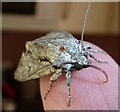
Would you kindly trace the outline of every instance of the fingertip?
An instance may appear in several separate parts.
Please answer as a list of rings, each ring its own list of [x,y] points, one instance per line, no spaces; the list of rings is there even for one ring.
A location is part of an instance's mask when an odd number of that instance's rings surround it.
[[[44,96],[49,86],[49,82],[50,76],[46,76],[48,77],[44,77],[40,79],[40,90],[42,98],[43,104],[45,110],[65,110],[69,107],[67,107],[67,103],[66,99],[67,101],[66,95],[67,97],[67,92],[65,88],[66,88],[66,82],[64,78],[65,77],[62,77],[59,79],[54,83],[52,88],[46,98],[45,100],[44,97]]]

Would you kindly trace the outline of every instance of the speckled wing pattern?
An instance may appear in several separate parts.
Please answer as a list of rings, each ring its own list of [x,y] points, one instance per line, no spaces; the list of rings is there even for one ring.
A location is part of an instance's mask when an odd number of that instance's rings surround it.
[[[23,53],[22,54],[19,64],[16,71],[15,72],[15,79],[22,81],[24,81],[41,77],[49,74],[52,72],[54,72],[54,68],[52,67],[50,67],[48,66],[55,62],[59,62],[70,61],[71,59],[72,54],[79,52],[78,45],[77,47],[78,40],[73,37],[70,33],[64,32],[53,32],[32,41],[30,41],[26,42],[26,51]],[[48,67],[49,69],[47,69],[44,70],[45,67]]]

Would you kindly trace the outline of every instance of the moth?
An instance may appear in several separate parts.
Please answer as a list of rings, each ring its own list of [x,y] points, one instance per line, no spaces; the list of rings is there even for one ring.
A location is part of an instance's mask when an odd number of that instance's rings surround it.
[[[91,67],[100,71],[105,75],[106,79],[106,80],[102,82],[106,83],[108,81],[108,77],[106,72],[101,68],[97,67],[97,66],[92,64],[91,58],[100,63],[106,63],[108,62],[98,60],[93,54],[93,52],[96,52],[101,53],[99,52],[105,53],[105,52],[101,50],[97,50],[93,49],[92,48],[89,44],[83,44],[83,36],[86,18],[88,16],[85,16],[84,24],[83,25],[83,29],[82,33],[81,40],[77,40],[74,36],[69,33],[65,32],[53,32],[32,41],[27,41],[26,44],[26,51],[22,53],[22,55],[18,66],[15,72],[15,79],[21,81],[25,81],[38,78],[41,77],[46,76],[51,74],[50,83],[50,84],[46,93],[44,97],[45,100],[47,96],[47,95],[51,89],[53,84],[59,77],[63,75],[63,71],[65,74],[66,80],[68,88],[68,106],[70,107],[71,98],[70,87],[71,81],[71,77],[73,69],[80,70],[84,69],[85,68]],[[86,14],[87,15],[90,4],[89,3]]]

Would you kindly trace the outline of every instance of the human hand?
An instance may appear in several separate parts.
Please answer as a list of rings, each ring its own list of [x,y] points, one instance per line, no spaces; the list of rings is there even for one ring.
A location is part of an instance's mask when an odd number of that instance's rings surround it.
[[[88,68],[84,70],[76,71],[75,70],[72,74],[71,84],[70,89],[71,87],[71,103],[70,110],[117,110],[118,108],[118,66],[116,62],[107,54],[99,53],[94,53],[94,54],[97,58],[98,59],[109,62],[108,63],[108,64],[99,63],[93,60],[93,64],[105,70],[108,75],[108,81],[107,83],[103,83],[99,81],[96,77],[98,77],[102,80],[104,81],[105,79],[104,74],[92,68]],[[43,104],[45,110],[68,110],[68,105],[67,107],[68,99],[68,93],[66,81],[64,74],[63,76],[59,78],[56,82],[54,82],[53,86],[46,99],[47,100],[44,100],[44,96],[46,92],[49,85],[49,82],[50,76],[44,77],[40,79],[40,87]],[[96,46],[92,44],[92,48],[95,49],[101,49]]]

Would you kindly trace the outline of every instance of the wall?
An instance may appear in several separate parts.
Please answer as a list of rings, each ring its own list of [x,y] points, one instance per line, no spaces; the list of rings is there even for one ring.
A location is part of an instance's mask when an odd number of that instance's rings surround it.
[[[7,15],[3,14],[3,30],[11,30],[16,31],[14,30],[21,31],[39,31],[54,30],[58,29],[65,30],[73,32],[77,32],[77,33],[82,31],[82,26],[85,13],[88,3],[76,3],[64,2],[62,3],[36,3],[36,13],[34,16],[30,16],[24,15],[25,16],[17,15]],[[118,10],[117,3],[102,3],[93,2],[95,3],[91,3],[91,5],[87,20],[86,31],[86,33],[99,34],[115,34],[117,33],[118,19]]]

